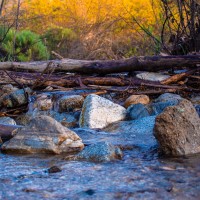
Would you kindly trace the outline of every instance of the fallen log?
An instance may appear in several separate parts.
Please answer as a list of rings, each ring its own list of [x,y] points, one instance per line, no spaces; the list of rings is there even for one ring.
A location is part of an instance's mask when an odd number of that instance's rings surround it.
[[[128,59],[118,60],[96,60],[92,61],[86,60],[79,60],[67,59],[47,61],[23,62],[0,62],[0,70],[22,71],[33,72],[43,72],[49,65],[49,63],[53,63],[53,71],[56,72],[60,71],[65,72],[85,74],[98,74],[103,75],[113,73],[129,72],[136,71],[156,71],[169,69],[177,67],[183,67],[194,68],[200,64],[200,55],[186,55],[182,56],[155,56],[137,57],[133,57]]]

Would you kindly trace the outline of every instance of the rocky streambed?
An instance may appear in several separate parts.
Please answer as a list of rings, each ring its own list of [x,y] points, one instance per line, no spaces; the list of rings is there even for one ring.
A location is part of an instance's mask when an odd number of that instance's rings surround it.
[[[6,126],[12,124],[13,128],[11,135],[12,139],[2,138],[0,158],[0,199],[103,199],[199,199],[200,191],[200,158],[199,149],[200,133],[198,109],[199,105],[198,96],[189,101],[176,94],[163,94],[155,100],[143,95],[130,97],[121,105],[114,103],[110,95],[102,97],[94,94],[84,97],[83,91],[69,92],[49,92],[30,94],[28,102],[23,90],[7,85],[2,88],[0,103],[2,112],[24,104],[29,103],[29,110],[25,113],[12,118],[0,117],[0,123]]]

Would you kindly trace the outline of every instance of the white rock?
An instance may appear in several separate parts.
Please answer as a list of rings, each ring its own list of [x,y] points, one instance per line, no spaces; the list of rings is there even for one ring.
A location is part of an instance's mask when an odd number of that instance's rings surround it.
[[[137,74],[136,77],[140,79],[152,81],[161,81],[165,80],[171,76],[167,75],[163,75],[159,73],[147,72],[142,72],[144,73]]]
[[[80,127],[91,128],[103,128],[112,123],[117,121],[124,120],[126,116],[126,110],[125,108],[106,99],[97,95],[92,94],[87,97],[84,102],[82,109],[81,115],[79,121],[79,123]]]

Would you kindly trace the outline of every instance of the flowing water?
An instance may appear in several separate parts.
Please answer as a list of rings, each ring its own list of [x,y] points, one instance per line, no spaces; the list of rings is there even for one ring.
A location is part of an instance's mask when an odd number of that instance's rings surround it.
[[[60,200],[97,199],[101,200],[120,199],[126,200],[129,199],[178,199],[182,200],[187,199],[200,199],[200,155],[195,155],[188,157],[174,158],[172,159],[159,157],[155,146],[156,142],[154,137],[152,139],[153,119],[146,128],[146,120],[132,126],[131,122],[127,122],[124,126],[130,126],[129,132],[133,132],[135,134],[129,134],[121,133],[117,134],[96,131],[96,132],[78,129],[76,131],[87,145],[100,141],[106,141],[123,147],[123,159],[110,162],[98,163],[82,161],[74,161],[66,160],[64,156],[40,155],[11,155],[0,153],[0,200],[12,200],[53,199]],[[48,173],[48,169],[54,165],[60,168],[62,172],[54,173]],[[33,111],[33,105],[30,103],[29,111]],[[141,123],[143,127],[141,130]]]
[[[200,199],[200,155],[184,158],[165,159],[158,158],[157,152],[153,150],[146,152],[139,148],[134,148],[129,150],[125,150],[123,160],[104,163],[97,163],[81,161],[67,161],[61,156],[52,156],[24,155],[26,156],[0,154],[0,199],[6,200],[57,199],[59,200],[64,199]],[[58,166],[63,171],[56,173],[48,173],[47,169],[53,166]]]

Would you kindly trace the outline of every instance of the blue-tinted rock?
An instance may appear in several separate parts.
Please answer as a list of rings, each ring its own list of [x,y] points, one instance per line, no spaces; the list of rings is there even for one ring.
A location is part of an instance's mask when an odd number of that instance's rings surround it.
[[[149,107],[151,111],[150,110],[151,114],[152,115],[157,115],[163,112],[166,107],[167,109],[167,107],[176,105],[180,102],[177,100],[170,100],[172,101],[168,101],[162,102],[152,103]]]
[[[111,161],[117,159],[121,159],[123,155],[121,149],[107,142],[98,142],[100,143],[93,144],[88,146],[84,148],[84,150],[79,153],[75,158],[75,159],[79,159],[89,161],[98,162],[102,162]]]
[[[150,115],[148,111],[148,110],[145,105],[138,103],[140,104],[134,104],[128,107],[127,112],[127,118],[133,120],[149,116]]]
[[[184,99],[179,95],[171,93],[165,93],[161,95],[156,99],[155,98],[154,102],[161,102],[172,101],[176,100],[177,101]]]

